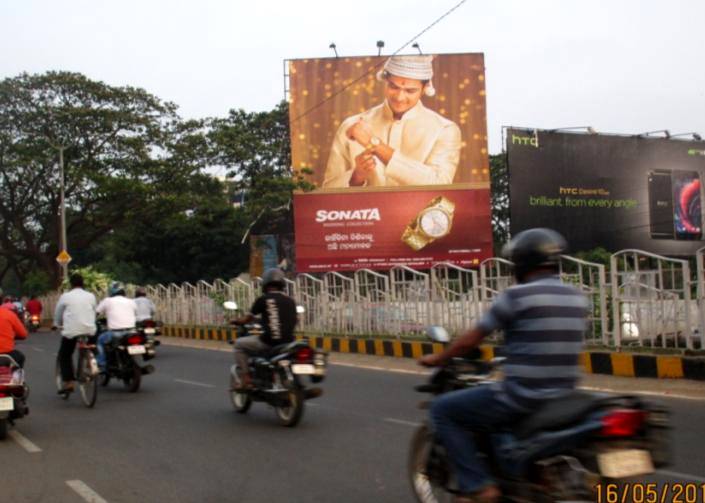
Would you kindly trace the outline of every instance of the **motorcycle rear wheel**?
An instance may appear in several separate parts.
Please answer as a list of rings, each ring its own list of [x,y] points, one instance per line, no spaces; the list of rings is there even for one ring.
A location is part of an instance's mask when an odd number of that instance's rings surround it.
[[[283,426],[292,427],[296,425],[300,420],[303,414],[305,401],[303,389],[297,383],[282,379],[280,374],[276,374],[275,381],[281,387],[287,390],[287,397],[288,405],[284,406],[276,405],[275,409],[278,419]]]
[[[423,425],[417,429],[412,438],[408,463],[408,473],[413,492],[418,503],[441,503],[454,501],[455,496],[446,491],[445,487],[439,484],[427,475],[426,471],[429,457],[433,443],[433,437],[427,425]]]
[[[135,362],[133,362],[131,374],[123,378],[123,382],[125,386],[129,392],[134,393],[138,391],[140,387],[142,374],[141,369]]]
[[[2,418],[1,420],[0,418],[0,440],[4,440],[7,436],[8,427],[7,420],[6,418]]]
[[[239,384],[231,374],[230,381],[230,389],[229,393],[232,405],[237,413],[243,414],[247,413],[252,403],[250,396],[246,393],[239,393],[233,389]]]

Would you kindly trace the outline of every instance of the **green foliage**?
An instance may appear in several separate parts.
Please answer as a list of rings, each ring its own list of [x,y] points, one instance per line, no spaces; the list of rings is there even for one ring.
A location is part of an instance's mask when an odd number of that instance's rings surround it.
[[[42,295],[51,290],[51,277],[44,271],[36,269],[27,273],[22,284],[22,294],[30,296],[33,295]]]
[[[598,247],[591,250],[584,251],[573,254],[576,258],[590,262],[596,263],[604,265],[609,269],[611,253],[602,247]]]
[[[495,254],[499,255],[502,247],[509,239],[510,235],[509,176],[507,158],[506,154],[502,154],[490,155],[489,159],[490,163],[491,204],[491,217],[495,250]]]
[[[115,280],[108,274],[98,270],[91,266],[73,268],[69,271],[69,275],[76,273],[81,274],[84,280],[84,287],[85,289],[98,294],[103,294],[108,290],[110,283]],[[70,287],[68,281],[63,281],[61,286],[62,290],[68,290]]]

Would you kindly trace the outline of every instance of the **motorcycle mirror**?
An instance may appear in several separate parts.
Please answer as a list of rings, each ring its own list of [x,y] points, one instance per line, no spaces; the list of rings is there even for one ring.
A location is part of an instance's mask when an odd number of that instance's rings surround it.
[[[441,326],[429,326],[426,330],[428,337],[435,342],[441,343],[445,343],[450,342],[450,336],[445,328]]]
[[[238,309],[238,306],[236,302],[232,301],[227,301],[223,303],[223,308],[230,311],[233,311]]]
[[[305,313],[306,309],[301,305],[297,305],[296,307],[296,311],[298,314],[302,314]]]

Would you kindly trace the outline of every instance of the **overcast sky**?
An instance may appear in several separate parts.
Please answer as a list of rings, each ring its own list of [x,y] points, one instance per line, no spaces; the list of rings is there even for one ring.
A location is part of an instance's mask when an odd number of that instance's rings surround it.
[[[384,54],[394,52],[460,0],[357,0],[353,1],[271,0],[4,0],[0,2],[0,78],[11,77],[23,72],[38,73],[50,70],[76,71],[110,84],[139,86],[163,99],[178,103],[182,117],[224,116],[231,107],[254,111],[270,109],[283,98],[283,59],[332,56],[329,44],[335,41],[340,55],[376,54],[376,40],[385,40]],[[676,133],[696,131],[705,136],[705,0],[531,0],[467,0],[461,7],[417,39],[424,53],[481,52],[485,54],[490,153],[501,151],[501,126],[510,125],[548,128],[591,125],[601,132],[632,133],[663,129]]]

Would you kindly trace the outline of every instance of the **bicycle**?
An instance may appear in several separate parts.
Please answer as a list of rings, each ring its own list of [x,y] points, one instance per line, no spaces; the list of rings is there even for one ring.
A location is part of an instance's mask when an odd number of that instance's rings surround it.
[[[78,385],[82,400],[85,406],[89,408],[93,407],[97,398],[99,369],[94,352],[97,346],[89,341],[93,336],[85,335],[77,336],[77,360],[75,368],[76,372],[76,381]],[[57,355],[55,371],[55,379],[57,391],[61,392],[64,388],[64,382],[62,378],[60,364],[59,360]],[[70,392],[59,393],[64,400],[68,399]]]

